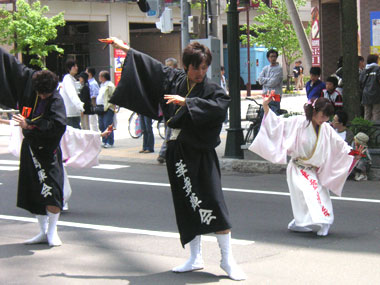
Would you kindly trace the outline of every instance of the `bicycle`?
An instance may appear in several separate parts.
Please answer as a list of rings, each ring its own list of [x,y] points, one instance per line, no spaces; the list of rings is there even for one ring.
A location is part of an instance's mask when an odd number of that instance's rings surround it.
[[[246,99],[249,100],[254,101],[259,107],[257,108],[256,106],[256,108],[250,104],[249,104],[246,116],[246,119],[251,122],[250,123],[249,128],[248,126],[247,132],[244,138],[244,143],[247,145],[252,143],[254,139],[257,135],[259,131],[264,113],[262,104],[258,103],[255,99],[247,97]]]
[[[130,116],[128,122],[128,129],[129,133],[132,138],[137,139],[141,137],[142,136],[142,132],[138,115],[135,111]],[[157,121],[156,125],[159,135],[162,139],[165,139],[165,126],[163,118],[161,118],[161,119]]]

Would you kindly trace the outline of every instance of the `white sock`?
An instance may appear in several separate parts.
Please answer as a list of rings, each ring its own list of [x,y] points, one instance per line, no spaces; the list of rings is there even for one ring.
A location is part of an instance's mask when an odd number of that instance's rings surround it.
[[[317,235],[320,236],[327,236],[329,231],[329,229],[331,225],[329,224],[321,224],[321,228],[322,229],[318,230]]]
[[[48,224],[48,216],[46,215],[36,215],[40,229],[40,233],[34,237],[24,242],[26,244],[32,244],[45,243],[48,241],[47,238],[47,233],[46,235]]]
[[[311,232],[312,230],[311,228],[307,227],[305,227],[297,226],[295,222],[295,219],[293,219],[288,225],[288,229],[292,231],[299,232]]]
[[[62,243],[58,235],[57,230],[57,224],[60,214],[60,213],[55,214],[48,211],[47,212],[49,219],[49,221],[47,235],[49,246],[58,246],[62,245]]]
[[[234,259],[232,255],[231,242],[231,233],[227,233],[229,234],[216,234],[216,235],[221,252],[222,257],[220,266],[228,275],[232,280],[244,280],[247,278],[245,274],[239,267]]]
[[[182,265],[176,267],[172,269],[173,272],[177,272],[177,273],[193,271],[203,269],[204,267],[204,263],[202,257],[201,237],[202,236],[198,235],[189,243],[190,247],[190,251],[191,255],[189,259]]]

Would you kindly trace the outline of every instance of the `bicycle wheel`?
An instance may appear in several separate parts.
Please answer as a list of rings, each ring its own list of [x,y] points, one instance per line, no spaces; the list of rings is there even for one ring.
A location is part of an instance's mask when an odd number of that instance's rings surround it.
[[[157,128],[159,135],[162,139],[165,139],[165,123],[163,119],[162,119],[158,121],[157,124]]]
[[[133,112],[130,117],[129,120],[128,129],[129,133],[132,138],[136,139],[142,136],[142,132],[139,118],[138,114],[135,112]]]
[[[247,131],[244,141],[245,144],[251,144],[254,138],[254,123],[251,123]]]

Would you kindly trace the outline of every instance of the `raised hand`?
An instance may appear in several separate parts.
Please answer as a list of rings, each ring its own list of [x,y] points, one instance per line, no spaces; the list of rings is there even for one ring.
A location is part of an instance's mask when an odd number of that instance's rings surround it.
[[[164,99],[169,101],[166,102],[166,104],[170,104],[172,103],[176,105],[184,106],[185,104],[185,100],[187,100],[183,97],[178,95],[164,95]]]

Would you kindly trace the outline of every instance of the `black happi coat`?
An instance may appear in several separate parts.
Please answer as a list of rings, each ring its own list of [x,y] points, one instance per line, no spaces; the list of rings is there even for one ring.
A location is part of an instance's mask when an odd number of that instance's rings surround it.
[[[168,142],[166,162],[172,192],[178,228],[183,246],[190,241],[197,235],[211,233],[231,228],[228,212],[222,191],[220,170],[215,148],[220,142],[219,136],[221,129],[230,100],[221,87],[205,78],[203,82],[195,85],[189,94],[186,73],[182,70],[174,69],[167,67],[150,57],[133,49],[127,52],[127,57],[124,63],[121,80],[112,97],[111,102],[152,118],[158,118],[158,105],[161,104],[164,115],[168,120],[168,127],[181,130],[176,140]],[[173,94],[187,96],[185,107],[176,107],[172,105],[166,105],[163,99],[164,94]]]
[[[63,196],[63,168],[61,151],[59,145],[61,138],[65,131],[66,127],[66,114],[63,100],[57,90],[47,99],[41,100],[33,90],[32,85],[32,76],[35,71],[28,68],[19,62],[11,55],[7,53],[0,48],[0,84],[1,88],[0,97],[0,103],[13,108],[19,107],[21,113],[25,106],[31,108],[31,112],[27,119],[30,124],[34,126],[32,130],[23,130],[24,139],[22,143],[20,158],[20,165],[18,189],[17,206],[36,214],[46,215],[46,205],[56,206],[62,208]],[[38,108],[38,116],[35,115]]]

